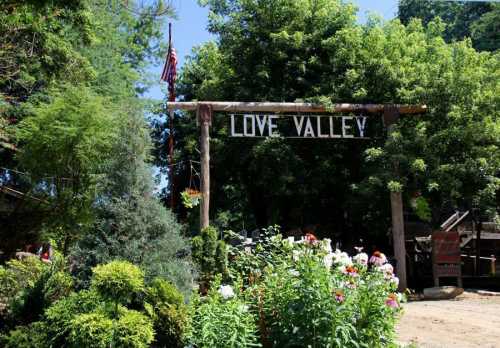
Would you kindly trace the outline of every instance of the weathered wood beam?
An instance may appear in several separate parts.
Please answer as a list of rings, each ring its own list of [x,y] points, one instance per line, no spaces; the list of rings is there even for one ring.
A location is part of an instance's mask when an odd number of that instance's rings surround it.
[[[335,104],[329,108],[322,105],[310,103],[294,103],[288,102],[284,103],[276,102],[239,102],[209,101],[201,102],[167,102],[167,108],[171,110],[197,110],[199,105],[209,105],[213,111],[236,112],[275,112],[279,113],[288,112],[316,112],[320,113],[327,112],[353,112],[360,111],[370,113],[381,113],[387,108],[388,104],[349,104],[345,103],[339,104]],[[400,114],[417,114],[427,112],[427,105],[414,105],[390,104],[391,108],[397,109]]]
[[[200,105],[197,111],[198,115],[198,120],[201,130],[200,136],[201,164],[201,182],[200,186],[202,195],[200,207],[200,231],[209,226],[209,217],[210,195],[210,133],[209,128],[211,124],[212,116],[212,110],[210,105]]]

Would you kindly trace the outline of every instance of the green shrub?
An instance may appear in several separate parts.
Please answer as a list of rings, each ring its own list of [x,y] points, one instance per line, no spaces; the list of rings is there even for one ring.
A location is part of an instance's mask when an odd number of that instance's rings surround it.
[[[235,296],[229,298],[224,298],[218,290],[214,290],[220,285],[216,281],[209,292],[208,296],[201,298],[197,296],[193,300],[191,305],[192,315],[192,325],[189,337],[190,343],[199,348],[210,348],[214,347],[223,348],[235,348],[252,347],[261,346],[258,342],[258,330],[256,324],[257,318],[250,310],[243,300]]]
[[[141,292],[144,288],[144,275],[140,268],[126,261],[113,261],[103,265],[99,265],[93,268],[93,276],[91,280],[91,286],[105,299],[117,304],[118,303],[125,304],[129,303],[133,295]]]
[[[73,286],[73,281],[71,277],[68,273],[61,271],[57,271],[49,277],[44,285],[43,289],[44,299],[46,303],[53,303],[58,300],[67,296],[71,293]]]
[[[148,317],[137,311],[124,309],[120,311],[120,315],[114,326],[114,342],[113,346],[118,347],[143,348],[149,347],[154,338],[153,322]]]
[[[214,279],[214,275],[221,274],[225,277],[227,276],[227,246],[225,242],[218,239],[218,232],[214,227],[209,226],[202,230],[199,236],[192,238],[191,243],[192,256],[199,268],[201,274],[200,275],[202,292],[204,291],[207,283]]]
[[[152,311],[152,317],[154,321],[154,327],[156,334],[154,346],[161,347],[172,347],[170,348],[184,347],[184,338],[188,324],[188,311],[182,295],[173,285],[162,279],[156,278],[146,292],[146,302],[151,305]]]
[[[69,296],[58,301],[46,310],[44,317],[44,321],[46,325],[47,334],[50,339],[50,343],[55,347],[65,346],[72,327],[72,321],[74,317],[81,314],[93,312],[97,309],[105,308],[103,299],[99,296],[95,290],[83,290],[77,293],[71,293]]]
[[[22,298],[29,289],[33,288],[43,273],[49,267],[36,257],[28,257],[22,260],[18,260],[14,259],[7,262],[5,267],[0,266],[0,303],[4,303],[4,306],[0,306],[0,318],[12,320],[16,320],[15,315],[13,312],[13,307],[20,307],[16,303]]]
[[[26,324],[39,320],[45,309],[49,307],[55,301],[66,296],[71,292],[73,285],[71,277],[67,273],[63,271],[64,263],[60,262],[54,262],[51,264],[45,264],[36,257],[29,257],[22,260],[10,260],[5,268],[0,267],[0,301],[6,304],[0,313],[11,325]]]
[[[36,322],[26,326],[19,326],[12,330],[7,334],[0,337],[0,346],[6,348],[36,348],[43,347],[47,346],[48,338],[45,332],[45,327],[43,323],[40,322]]]
[[[149,138],[150,130],[142,112],[142,108],[129,105],[128,112],[122,113],[118,130],[118,141],[114,142],[112,153],[117,154],[107,163],[108,167],[100,181],[100,198],[96,203],[95,210],[96,218],[92,227],[70,252],[74,265],[72,269],[78,288],[87,288],[92,275],[91,268],[117,259],[126,260],[138,266],[144,271],[147,283],[157,277],[166,278],[186,295],[191,293],[195,276],[194,267],[189,256],[189,241],[183,237],[185,228],[170,210],[166,209],[154,193],[154,182],[150,160],[151,139]]]
[[[72,347],[105,348],[111,347],[113,340],[113,321],[107,317],[105,313],[99,312],[93,312],[91,313],[80,314],[71,319],[71,331],[69,337],[69,342]]]
[[[9,297],[14,295],[18,291],[26,287],[33,286],[35,282],[40,276],[42,273],[48,266],[37,257],[27,257],[21,260],[13,259],[7,262],[5,267],[0,265],[0,295]]]

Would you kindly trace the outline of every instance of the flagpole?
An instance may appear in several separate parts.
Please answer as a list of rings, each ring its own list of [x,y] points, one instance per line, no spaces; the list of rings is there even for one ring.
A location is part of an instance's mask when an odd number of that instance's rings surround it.
[[[169,132],[168,147],[169,169],[169,175],[170,197],[170,207],[173,211],[175,207],[175,195],[174,172],[174,161],[173,157],[174,145],[173,131],[174,127],[174,110],[169,110]],[[170,81],[168,88],[168,102],[175,102],[175,87],[173,81]],[[169,40],[167,60],[168,58],[169,60],[172,53],[172,23],[169,23]],[[169,62],[166,63],[169,64]]]

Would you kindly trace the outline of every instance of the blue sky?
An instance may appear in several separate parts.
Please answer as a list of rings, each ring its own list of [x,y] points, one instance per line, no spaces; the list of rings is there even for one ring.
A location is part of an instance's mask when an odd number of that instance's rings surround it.
[[[171,0],[176,10],[178,19],[172,21],[173,26],[174,46],[176,48],[179,61],[179,70],[184,62],[184,57],[189,54],[193,46],[198,45],[211,39],[211,36],[206,29],[208,10],[197,5],[197,0]],[[365,21],[368,13],[375,13],[386,19],[390,19],[394,17],[397,11],[398,0],[351,0],[359,7],[358,19],[361,23]],[[165,94],[156,86],[150,90],[147,97],[158,99],[163,99]],[[159,77],[161,73],[162,65],[152,67],[151,72]],[[168,32],[165,36],[165,41],[167,41]]]

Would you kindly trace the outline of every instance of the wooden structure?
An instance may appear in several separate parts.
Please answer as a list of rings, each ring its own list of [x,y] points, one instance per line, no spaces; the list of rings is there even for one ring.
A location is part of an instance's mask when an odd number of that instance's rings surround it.
[[[432,252],[434,285],[439,287],[439,278],[446,277],[453,277],[457,279],[457,285],[462,288],[461,257],[461,249],[460,234],[458,228],[468,215],[468,211],[462,214],[458,212],[454,214],[441,225],[441,229],[432,233]]]
[[[197,111],[197,119],[201,129],[201,191],[202,195],[200,207],[200,228],[203,229],[209,225],[210,185],[210,147],[209,143],[210,135],[209,130],[214,112],[250,112],[291,113],[320,113],[361,112],[367,116],[372,117],[382,114],[384,124],[390,133],[393,129],[392,125],[397,121],[400,115],[407,114],[421,114],[427,111],[426,105],[349,104],[335,104],[330,107],[310,103],[270,102],[240,102],[205,101],[201,102],[167,102],[168,110]],[[406,259],[402,195],[402,192],[391,192],[390,197],[391,201],[394,254],[397,261],[397,275],[400,280],[400,289],[405,289],[407,285],[406,280]],[[395,175],[398,175],[398,164],[394,163]]]

